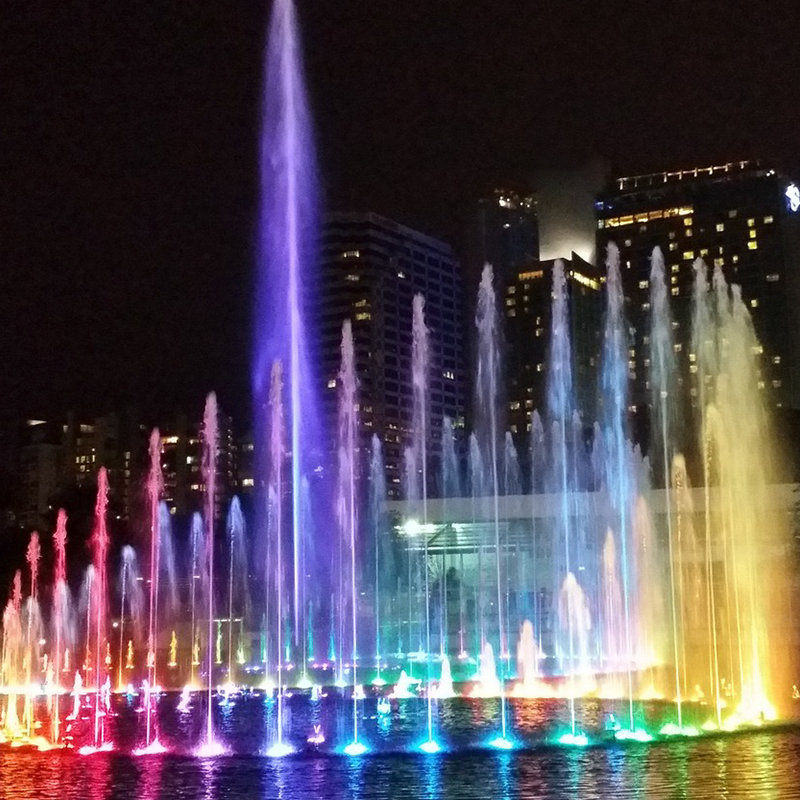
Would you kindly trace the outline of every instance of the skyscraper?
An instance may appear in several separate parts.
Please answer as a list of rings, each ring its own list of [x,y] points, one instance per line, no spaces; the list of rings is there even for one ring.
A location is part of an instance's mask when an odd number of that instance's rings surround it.
[[[800,275],[800,199],[794,184],[778,172],[755,161],[741,161],[709,167],[616,178],[596,201],[598,255],[602,258],[609,242],[614,241],[620,249],[622,277],[629,318],[635,330],[629,354],[633,404],[638,407],[647,402],[647,313],[649,309],[650,254],[657,244],[663,250],[674,320],[676,357],[684,385],[689,386],[695,358],[691,345],[691,303],[695,258],[703,258],[711,271],[719,267],[728,282],[740,285],[761,345],[759,386],[774,407],[800,407],[800,325],[797,321]]]
[[[426,324],[430,331],[430,385],[431,456],[440,448],[442,419],[446,415],[458,426],[464,425],[465,385],[463,302],[462,275],[450,245],[372,213],[331,213],[324,218],[320,242],[321,286],[313,319],[317,319],[323,418],[332,450],[336,447],[337,391],[342,325],[346,319],[352,320],[359,396],[359,449],[366,453],[373,432],[383,436],[389,496],[400,497],[404,447],[411,442],[411,353],[412,299],[417,292],[425,296]]]

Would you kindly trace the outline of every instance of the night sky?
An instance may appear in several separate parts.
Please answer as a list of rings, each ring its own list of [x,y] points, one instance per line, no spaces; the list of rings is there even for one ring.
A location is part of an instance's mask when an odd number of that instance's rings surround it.
[[[71,407],[90,414],[133,403],[146,411],[199,410],[204,392],[216,387],[224,407],[242,416],[248,407],[250,322],[259,101],[267,5],[253,0],[134,0],[130,2],[11,0],[0,28],[0,411],[31,415],[61,414]],[[493,0],[299,0],[310,95],[315,112],[324,208],[375,210],[461,245],[469,209],[475,198],[500,183],[528,188],[535,168],[565,166],[603,155],[622,174],[758,157],[795,171],[800,164],[800,72],[799,13],[793,0],[737,2],[538,2]]]

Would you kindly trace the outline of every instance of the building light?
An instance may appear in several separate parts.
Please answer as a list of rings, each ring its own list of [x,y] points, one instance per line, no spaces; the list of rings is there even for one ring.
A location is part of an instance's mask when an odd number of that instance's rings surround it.
[[[170,436],[162,438],[162,444],[167,445],[172,445],[177,444],[179,440],[179,436]]]
[[[776,379],[772,381],[772,387],[775,388],[779,388],[782,386],[782,382],[780,379]]]
[[[780,278],[779,274],[773,273],[766,275],[766,278],[767,282],[777,282],[781,279]]]
[[[521,406],[520,401],[511,401],[509,404],[509,408],[512,412],[513,411],[519,410]]]
[[[403,279],[406,277],[403,271],[398,271],[397,276],[398,278]]]
[[[254,485],[254,479],[252,478],[244,478],[242,481],[242,486],[245,487],[253,487]]]
[[[372,315],[368,312],[360,312],[355,315],[355,319],[358,321],[370,320]]]
[[[367,307],[368,303],[367,299],[362,299],[355,302],[354,307],[359,308],[363,307]]]
[[[692,229],[691,228],[687,228],[685,231],[685,236],[688,237],[692,237],[693,233]]]
[[[738,214],[738,210],[736,209],[732,209],[728,211],[728,214],[729,218],[736,218]]]
[[[348,274],[345,276],[345,280],[352,282],[358,282],[359,280],[359,276],[355,274]]]
[[[683,219],[683,223],[685,227],[691,227],[692,223],[692,217],[687,217]]]
[[[750,231],[749,229],[749,238],[753,239],[757,238],[757,232],[755,229],[751,229]]]
[[[791,212],[797,212],[800,208],[800,190],[794,183],[790,183],[785,192],[785,196],[787,199],[787,203],[788,207]]]
[[[747,221],[748,228],[749,227],[753,227],[755,224],[755,219],[753,218],[749,218]]]
[[[673,285],[677,284],[678,280],[677,276],[673,275],[670,281],[672,285]]]
[[[335,388],[337,384],[337,382],[335,378],[333,378],[328,380],[327,385],[328,388],[331,389]]]
[[[527,280],[532,280],[542,278],[544,274],[543,270],[537,270],[533,271],[525,272],[518,274],[518,280],[524,281]]]
[[[450,370],[444,370],[442,374],[444,378],[450,380],[454,380],[454,372]]]
[[[515,299],[513,298],[508,298],[507,297],[506,302],[507,307],[511,307],[515,306]]]
[[[680,292],[679,287],[672,287],[671,292],[672,296],[678,296]]]
[[[344,251],[341,255],[342,259],[359,258],[360,256],[360,250],[352,250],[350,251]]]
[[[752,240],[748,241],[748,249],[753,250],[759,249],[758,248],[758,244],[756,240]]]
[[[717,223],[716,226],[716,231],[719,232],[724,232],[725,228],[725,227],[724,223]]]
[[[714,266],[717,267],[722,267],[724,264],[724,259],[722,258],[715,258],[714,261]]]
[[[757,308],[759,304],[759,303],[758,299],[753,298],[755,299],[751,299],[750,304],[751,308]]]
[[[515,318],[516,316],[516,311],[515,309],[511,309],[507,311],[507,317],[510,318]]]
[[[543,370],[543,365],[542,363],[538,363],[536,366],[536,371],[538,372],[542,372]]]
[[[689,261],[694,259],[694,251],[688,250],[690,251],[684,251],[683,254],[683,260],[689,260]]]
[[[677,353],[682,352],[682,344],[680,343],[675,343],[674,346],[674,351]]]
[[[641,280],[638,285],[640,290],[641,289],[647,289],[649,286],[649,281],[647,280]]]
[[[569,274],[577,283],[592,289],[596,291],[600,291],[600,284],[598,281],[573,270],[571,270]]]
[[[624,246],[627,247],[631,247],[632,245],[632,240],[630,239],[626,239],[624,242]]]
[[[776,365],[777,365],[781,363],[781,357],[779,356],[773,356],[772,359],[772,363]]]

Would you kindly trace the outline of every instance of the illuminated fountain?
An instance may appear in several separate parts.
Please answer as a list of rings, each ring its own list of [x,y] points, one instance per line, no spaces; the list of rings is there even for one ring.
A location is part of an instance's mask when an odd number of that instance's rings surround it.
[[[421,294],[408,294],[407,417],[401,430],[374,430],[362,438],[361,423],[377,419],[356,369],[362,341],[348,319],[342,327],[341,369],[325,378],[338,403],[338,430],[319,431],[314,385],[325,385],[308,357],[303,291],[313,285],[314,167],[294,13],[290,0],[274,2],[265,79],[253,385],[257,426],[253,495],[219,508],[222,470],[216,396],[207,396],[202,428],[202,505],[187,519],[167,509],[162,474],[163,444],[157,430],[150,437],[144,518],[131,520],[131,530],[144,532],[141,576],[132,544],[112,541],[107,525],[107,475],[100,469],[89,565],[73,578],[77,601],[73,610],[66,555],[68,521],[63,510],[55,521],[53,589],[39,587],[40,539],[32,535],[24,575],[17,574],[2,616],[2,738],[18,746],[69,746],[89,756],[112,747],[148,757],[172,749],[210,758],[232,751],[225,738],[241,708],[258,703],[265,723],[258,751],[278,758],[308,746],[359,756],[391,740],[395,715],[414,720],[413,736],[400,746],[433,754],[442,749],[451,708],[467,707],[497,750],[523,743],[525,711],[553,707],[559,721],[546,738],[574,747],[614,739],[633,743],[764,724],[776,717],[780,658],[768,648],[768,625],[782,608],[780,570],[765,561],[773,448],[758,385],[758,346],[740,289],[696,262],[691,345],[694,409],[682,414],[663,255],[656,249],[650,262],[649,374],[652,441],[634,444],[629,393],[631,362],[618,250],[609,247],[598,382],[600,405],[596,421],[580,416],[574,371],[569,276],[560,261],[553,268],[545,407],[528,406],[529,431],[505,431],[499,309],[491,266],[483,269],[478,294],[475,430],[462,433],[463,420],[432,417],[441,373]],[[139,714],[135,746],[120,748],[116,711]],[[187,731],[203,728],[188,745],[164,731],[176,707]],[[390,447],[405,454],[403,476],[385,471]],[[602,728],[587,710],[586,698],[609,714]],[[404,489],[408,503],[399,514],[385,500]],[[300,732],[292,721],[311,708]],[[786,544],[776,528],[773,550]],[[109,695],[111,674],[121,696]]]

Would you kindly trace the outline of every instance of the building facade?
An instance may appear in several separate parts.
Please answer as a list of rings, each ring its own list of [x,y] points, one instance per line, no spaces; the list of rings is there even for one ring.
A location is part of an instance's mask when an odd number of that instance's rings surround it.
[[[388,492],[394,498],[402,493],[403,451],[411,442],[412,406],[411,357],[413,295],[420,293],[424,296],[426,324],[430,332],[430,455],[434,458],[441,447],[442,418],[449,417],[458,428],[464,425],[466,382],[462,274],[450,245],[372,213],[331,213],[323,221],[320,245],[320,289],[313,314],[318,326],[323,429],[330,431],[331,456],[336,444],[341,336],[344,320],[352,320],[359,399],[359,448],[363,456],[368,450],[373,432],[383,440]]]
[[[515,436],[518,452],[526,453],[529,444],[533,411],[538,409],[543,416],[546,412],[548,362],[551,333],[553,270],[556,260],[529,263],[527,268],[516,273],[506,286],[503,311],[505,319],[508,430]],[[602,316],[602,279],[596,268],[573,253],[571,259],[563,259],[568,298],[575,409],[590,425],[595,415],[597,374]]]
[[[795,311],[800,295],[800,195],[792,182],[778,172],[755,161],[741,161],[711,167],[617,178],[596,198],[597,250],[601,259],[612,241],[620,248],[622,277],[629,318],[635,331],[629,354],[633,404],[639,408],[647,403],[647,321],[649,309],[650,255],[657,244],[663,251],[675,331],[676,360],[683,384],[690,387],[695,355],[691,345],[692,296],[695,258],[703,258],[710,271],[720,268],[727,282],[739,284],[760,342],[759,384],[769,404],[778,408],[797,408],[800,401],[800,332]]]

